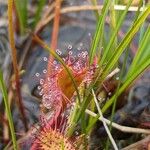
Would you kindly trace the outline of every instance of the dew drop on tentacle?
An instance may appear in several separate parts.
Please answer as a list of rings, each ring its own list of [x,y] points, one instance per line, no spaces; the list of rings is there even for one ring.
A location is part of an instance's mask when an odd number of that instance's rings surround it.
[[[71,55],[74,53],[71,51],[70,50],[68,54]]]
[[[48,60],[47,57],[43,57],[43,60],[46,61]]]
[[[38,77],[41,75],[38,73],[36,73],[35,76]]]
[[[81,54],[79,52],[78,57],[81,57]]]
[[[55,71],[58,71],[59,70],[59,66],[55,66]]]
[[[72,45],[69,44],[68,47],[69,51],[70,50],[72,49]]]
[[[85,55],[88,55],[88,53],[89,52],[85,51]]]
[[[40,84],[43,85],[44,83],[44,79],[40,79]]]
[[[51,81],[50,77],[48,77],[47,80],[50,81]]]
[[[53,64],[56,65],[57,63],[56,59],[55,61],[54,59]]]
[[[59,49],[56,49],[56,53],[59,55],[63,54],[62,53]]]
[[[48,72],[47,71],[45,68],[43,71],[44,74]]]
[[[82,53],[82,58],[85,59],[86,58],[88,54],[87,51],[82,51],[81,55]]]
[[[37,89],[40,90],[43,88],[40,86],[38,86]]]
[[[42,88],[41,91],[39,93],[40,97],[41,96],[44,94],[44,90]]]

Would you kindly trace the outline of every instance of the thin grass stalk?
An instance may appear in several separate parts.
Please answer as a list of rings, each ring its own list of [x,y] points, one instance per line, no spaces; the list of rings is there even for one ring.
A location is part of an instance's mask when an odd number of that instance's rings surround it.
[[[130,0],[127,6],[126,7],[126,8],[122,15],[119,19],[118,24],[117,22],[116,27],[113,32],[109,42],[105,50],[104,51],[102,58],[100,62],[101,66],[106,62],[106,58],[108,57],[109,58],[108,56],[112,56],[108,54],[110,53],[108,52],[112,49],[112,45],[113,45],[119,30],[123,23],[124,18],[125,18],[131,4],[133,0]],[[113,9],[115,10],[114,7]]]
[[[58,41],[59,28],[60,20],[60,13],[62,0],[55,0],[55,10],[54,14],[55,14],[53,26],[52,34],[51,38],[52,36],[51,41],[51,45],[50,43],[51,47],[50,45],[51,49],[56,50]]]
[[[85,5],[83,6],[76,6],[66,7],[61,9],[61,14],[76,12],[86,11],[95,10],[101,10],[103,7],[103,5],[92,6],[90,5]],[[54,18],[54,14],[52,14],[48,16],[38,23],[38,24],[35,30],[35,32],[36,34],[38,30],[39,31],[43,28]],[[126,10],[126,6],[122,5],[116,5],[115,4],[114,9],[118,11],[122,11]],[[139,8],[139,10],[140,11],[144,11],[143,7],[140,8],[138,7],[129,7],[128,11],[135,12],[137,12]]]
[[[16,140],[15,130],[14,127],[13,120],[10,108],[8,101],[8,96],[6,87],[4,83],[3,74],[1,70],[0,71],[0,88],[2,92],[4,100],[5,107],[7,116],[10,129],[12,139],[13,145],[14,150],[17,150],[18,148]]]
[[[92,92],[96,106],[100,117],[104,127],[109,138],[112,144],[114,149],[117,150],[118,150],[118,148],[113,138],[107,125],[105,121],[101,110],[99,106],[98,102],[96,98],[96,96],[93,89],[92,88]]]
[[[140,44],[142,40],[145,30],[145,24],[143,24],[140,29],[139,44]],[[143,8],[147,7],[146,6],[145,3],[146,5],[145,0],[141,0],[143,1]]]
[[[136,133],[141,134],[141,133],[144,134],[150,134],[150,130],[149,129],[137,128],[130,127],[126,126],[120,125],[114,122],[112,122],[112,126],[116,129],[122,132],[127,133],[134,133],[138,134]],[[93,112],[88,109],[86,109],[85,112],[91,116],[95,118],[100,117],[97,119],[101,121],[101,117],[99,116],[100,115]],[[109,125],[111,124],[110,120],[109,120],[105,118],[104,117],[104,121]]]
[[[106,15],[108,12],[108,11],[110,4],[111,1],[110,0],[106,0],[102,9],[102,11],[101,15],[100,15],[97,23],[95,32],[92,42],[90,50],[89,60],[90,62],[88,63],[92,64],[93,62],[94,57],[96,53],[97,49],[98,48],[100,43],[102,39],[102,37],[104,34],[103,35],[104,30],[103,32],[105,20]]]
[[[110,8],[110,21],[111,19],[110,24],[110,30],[111,28],[110,32],[111,30],[111,35],[112,35],[114,30],[115,30],[117,24],[116,20],[117,22],[116,12],[114,8],[115,4],[115,0],[112,0]],[[116,47],[117,43],[118,39],[117,41],[117,35],[114,40],[114,45],[113,43],[112,49],[114,49]]]
[[[42,30],[45,25],[47,24],[49,24],[47,23],[51,21],[49,19],[48,22],[47,21],[47,17],[48,19],[49,13],[50,15],[55,6],[55,2],[53,2],[53,3],[49,5],[47,10],[46,10],[41,18],[36,25],[35,30],[34,28],[34,33],[37,34],[38,34],[38,32]],[[54,15],[53,16],[54,18]]]
[[[15,47],[14,33],[13,20],[13,2],[15,1],[11,0],[8,0],[8,19],[9,23],[8,24],[9,36],[9,40],[11,49],[12,59],[13,65],[15,76],[16,89],[16,93],[17,95],[19,108],[21,115],[22,120],[24,124],[26,132],[28,130],[28,126],[27,124],[25,112],[22,100],[20,85],[20,81],[19,72],[17,61],[17,51]]]
[[[76,6],[66,7],[61,10],[61,13],[78,12],[83,11],[95,10],[99,10],[103,9],[103,5],[92,6],[90,5],[84,5],[82,6]],[[122,11],[126,10],[126,5],[115,5],[114,8],[115,10]],[[132,6],[130,6],[128,10],[129,11],[134,12],[138,11],[138,7]],[[142,7],[140,9],[140,11],[144,12],[142,11],[146,10]]]

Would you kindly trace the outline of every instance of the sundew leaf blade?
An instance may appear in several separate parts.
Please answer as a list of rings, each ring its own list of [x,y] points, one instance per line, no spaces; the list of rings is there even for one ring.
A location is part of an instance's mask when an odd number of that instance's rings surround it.
[[[76,91],[79,102],[80,102],[80,95],[78,89],[78,88],[75,81],[73,75],[72,77],[72,73],[71,70],[67,67],[65,63],[59,55],[57,55],[57,53],[51,49],[48,45],[37,36],[35,35],[33,35],[33,39],[41,45],[44,49],[48,50],[49,53],[61,63],[64,68],[67,72],[70,78],[71,79],[74,86],[75,90]]]

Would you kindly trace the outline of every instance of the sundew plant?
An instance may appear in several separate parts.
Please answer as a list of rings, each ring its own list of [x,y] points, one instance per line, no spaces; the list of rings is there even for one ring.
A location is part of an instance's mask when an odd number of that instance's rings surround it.
[[[0,88],[1,94],[0,109],[0,148],[8,150],[12,149],[16,150],[20,149],[43,150],[99,150],[104,149],[108,150],[113,149],[117,150],[122,149],[126,150],[140,148],[149,150],[150,144],[149,136],[150,132],[150,123],[149,116],[150,104],[150,100],[148,95],[148,103],[143,95],[141,103],[134,105],[134,101],[136,101],[132,87],[136,86],[136,82],[144,82],[141,76],[149,73],[150,59],[150,48],[149,44],[150,38],[150,27],[149,23],[150,9],[149,1],[141,0],[89,0],[81,1],[55,0],[51,1],[45,0],[8,0],[6,4],[0,1],[3,5],[0,8],[7,8],[7,12],[5,16],[8,23],[4,26],[8,32],[8,46],[10,50],[7,50],[6,56],[11,54],[11,62],[8,67],[4,67],[4,62],[0,67]],[[90,30],[90,40],[88,40],[89,48],[81,48],[84,43],[79,37],[80,48],[75,48],[71,44],[63,50],[59,45],[59,38],[63,36],[63,43],[69,43],[65,39],[67,32],[61,35],[62,26],[72,26],[69,20],[72,16],[72,22],[81,22],[74,19],[71,14],[78,16],[79,12],[80,16],[83,12],[94,20],[94,26],[92,32]],[[37,66],[36,61],[30,66],[29,62],[36,56],[37,61],[39,56],[42,60],[39,67],[42,68],[42,64],[46,64],[45,68],[41,72],[28,69],[33,66]],[[25,78],[28,78],[28,82],[32,85],[32,80],[36,80],[37,84],[35,88],[38,96],[32,95],[33,91],[29,91],[30,87],[24,86],[22,80],[26,82]],[[32,105],[36,105],[36,110],[29,114]],[[33,100],[26,100],[25,95],[27,92]],[[75,36],[76,30],[71,30],[71,35]],[[145,113],[143,123],[139,118]],[[39,55],[36,55],[36,48],[40,49]],[[43,51],[46,52],[47,56],[40,55]],[[128,111],[135,111],[134,115]],[[29,77],[31,71],[33,78]],[[128,123],[131,119],[133,124]],[[6,73],[9,69],[10,74]],[[83,19],[80,24],[84,23]],[[48,43],[47,36],[50,42]],[[132,107],[127,107],[132,104]],[[19,117],[17,118],[17,112]]]

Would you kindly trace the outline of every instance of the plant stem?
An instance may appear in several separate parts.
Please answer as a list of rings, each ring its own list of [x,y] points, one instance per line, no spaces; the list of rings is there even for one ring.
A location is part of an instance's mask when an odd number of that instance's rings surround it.
[[[105,121],[101,110],[99,106],[98,102],[96,98],[96,96],[93,89],[92,88],[92,92],[96,106],[99,114],[104,127],[109,138],[112,144],[114,149],[117,150],[118,150],[118,148],[113,138],[113,136],[112,136],[110,131]]]
[[[59,30],[60,16],[61,1],[62,2],[61,0],[55,0],[55,10],[54,15],[55,13],[54,20],[52,34],[51,42],[50,47],[51,49],[55,51],[57,47],[58,37]],[[53,61],[54,57],[51,55],[50,55],[47,68],[47,76],[49,76],[51,72],[51,61]]]
[[[18,148],[17,144],[16,139],[15,131],[12,117],[11,112],[8,101],[8,97],[5,84],[4,85],[3,75],[0,69],[0,87],[3,95],[4,101],[6,112],[7,115],[10,128],[10,132],[11,132],[12,139],[14,150],[17,150]]]
[[[9,36],[9,40],[11,49],[12,59],[13,65],[15,76],[16,87],[16,91],[17,95],[19,108],[21,113],[22,120],[24,124],[26,132],[28,130],[27,123],[25,115],[24,107],[23,105],[21,93],[20,87],[20,83],[19,72],[17,61],[17,51],[15,47],[14,33],[13,20],[13,9],[14,1],[12,0],[8,0],[8,19],[9,23],[8,24]]]

